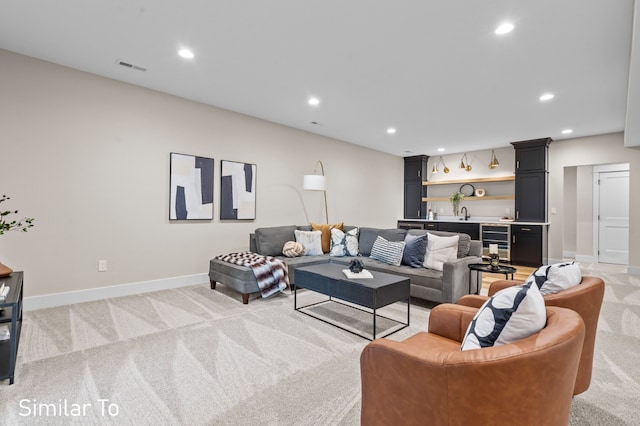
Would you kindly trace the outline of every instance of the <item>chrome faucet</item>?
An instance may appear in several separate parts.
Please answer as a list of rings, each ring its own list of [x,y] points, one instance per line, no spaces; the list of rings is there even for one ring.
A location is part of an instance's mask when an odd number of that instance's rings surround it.
[[[463,213],[464,220],[467,221],[470,217],[469,213],[468,215],[468,211],[465,205],[461,209],[461,213]]]

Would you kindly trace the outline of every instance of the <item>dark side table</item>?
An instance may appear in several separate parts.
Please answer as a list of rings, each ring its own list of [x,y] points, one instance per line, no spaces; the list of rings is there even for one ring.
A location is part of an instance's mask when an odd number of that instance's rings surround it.
[[[471,294],[471,271],[476,271],[476,279],[477,285],[476,294],[480,294],[481,284],[481,273],[490,273],[503,274],[505,275],[505,279],[509,279],[510,274],[512,280],[515,272],[516,272],[516,268],[510,266],[502,265],[498,265],[497,269],[492,268],[490,264],[486,263],[478,263],[476,264],[470,264],[469,267],[470,271],[469,276],[469,294]]]
[[[0,279],[0,286],[3,282],[10,290],[5,300],[0,302],[0,326],[7,327],[9,331],[9,338],[4,340],[0,341],[0,380],[9,379],[9,384],[13,384],[22,323],[23,278],[23,271],[14,271],[10,276]]]

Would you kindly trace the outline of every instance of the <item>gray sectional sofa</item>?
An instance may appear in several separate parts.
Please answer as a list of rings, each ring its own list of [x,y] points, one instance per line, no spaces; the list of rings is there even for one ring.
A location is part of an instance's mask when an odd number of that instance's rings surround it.
[[[481,262],[482,242],[472,239],[466,234],[459,234],[457,260],[443,263],[443,271],[424,268],[416,268],[405,265],[395,266],[370,258],[371,248],[378,234],[389,241],[404,241],[406,235],[420,235],[428,232],[440,236],[450,236],[456,233],[438,231],[370,228],[360,226],[359,233],[360,254],[358,258],[368,270],[386,272],[408,277],[411,282],[411,296],[439,303],[454,303],[464,295],[476,292],[478,284],[473,279],[470,286],[468,265]],[[249,250],[264,255],[278,257],[287,264],[290,282],[295,286],[295,270],[299,267],[329,262],[347,265],[357,257],[334,257],[327,254],[316,256],[286,257],[282,255],[283,246],[288,241],[295,241],[295,230],[311,230],[310,226],[299,226],[292,225],[260,228],[249,236]],[[248,303],[249,294],[259,292],[255,277],[250,268],[227,263],[216,259],[211,259],[209,275],[212,289],[219,283],[234,289],[242,294],[243,303]],[[355,228],[352,226],[344,226],[345,232]]]

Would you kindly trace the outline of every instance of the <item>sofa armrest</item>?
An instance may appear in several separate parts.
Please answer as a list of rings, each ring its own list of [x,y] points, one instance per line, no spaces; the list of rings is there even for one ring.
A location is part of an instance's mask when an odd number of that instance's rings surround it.
[[[442,278],[443,282],[443,288],[442,290],[443,298],[442,302],[447,303],[454,303],[462,297],[462,296],[470,293],[469,286],[469,264],[477,263],[481,263],[482,259],[480,257],[469,256],[457,259],[443,264],[443,274]]]

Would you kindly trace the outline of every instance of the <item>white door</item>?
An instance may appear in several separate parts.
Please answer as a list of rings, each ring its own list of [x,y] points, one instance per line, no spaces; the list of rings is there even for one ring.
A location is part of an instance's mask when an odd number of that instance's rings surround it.
[[[625,171],[599,172],[599,188],[598,254],[598,262],[628,265],[629,230],[629,172]]]

